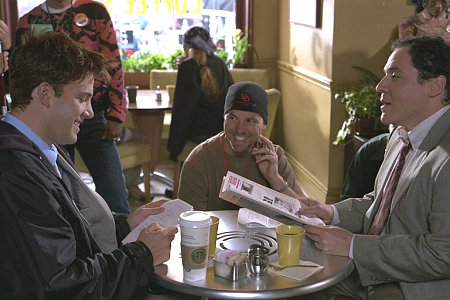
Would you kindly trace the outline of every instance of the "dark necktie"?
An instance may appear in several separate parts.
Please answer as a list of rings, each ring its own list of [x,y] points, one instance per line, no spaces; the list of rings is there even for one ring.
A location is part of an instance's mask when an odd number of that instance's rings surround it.
[[[393,196],[396,190],[401,173],[405,163],[405,158],[411,147],[410,141],[406,141],[403,146],[397,159],[397,163],[386,185],[381,202],[380,206],[377,212],[373,222],[369,230],[368,234],[376,235],[381,233],[385,225],[389,215]]]

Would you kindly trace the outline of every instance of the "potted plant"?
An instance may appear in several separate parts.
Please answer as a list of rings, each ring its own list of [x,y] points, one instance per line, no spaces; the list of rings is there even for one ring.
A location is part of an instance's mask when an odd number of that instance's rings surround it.
[[[137,51],[132,54],[126,59],[122,61],[123,68],[126,73],[139,73],[144,72],[148,73],[153,69],[165,69],[169,68],[165,64],[165,59],[163,53],[154,53],[150,51]]]
[[[244,59],[248,49],[252,49],[258,59],[258,55],[253,45],[249,44],[248,39],[248,38],[241,29],[237,28],[235,34],[233,38],[233,49],[234,51],[231,62],[232,63],[234,67],[241,67],[244,63]]]
[[[183,50],[177,50],[173,53],[165,56],[161,53],[154,53],[150,51],[137,51],[133,53],[131,50],[125,51],[126,59],[122,59],[122,64],[125,74],[125,85],[138,85],[142,88],[148,88],[151,69],[177,69],[177,57],[182,54]]]
[[[349,87],[345,87],[335,94],[335,98],[345,105],[345,107],[348,117],[344,122],[333,144],[338,145],[343,143],[354,134],[365,135],[371,135],[375,132],[376,120],[379,119],[381,113],[380,106],[380,95],[376,90],[376,86],[380,80],[379,77],[370,71],[364,68],[353,66],[352,68],[356,69],[361,72],[359,83],[356,88]]]

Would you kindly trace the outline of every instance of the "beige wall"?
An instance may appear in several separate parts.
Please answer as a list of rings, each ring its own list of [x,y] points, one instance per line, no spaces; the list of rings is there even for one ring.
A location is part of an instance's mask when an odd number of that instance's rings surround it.
[[[343,170],[344,148],[331,146],[336,134],[346,116],[342,105],[334,100],[333,94],[342,84],[357,80],[358,74],[351,69],[352,65],[364,66],[381,76],[384,63],[389,55],[389,46],[396,33],[396,25],[400,18],[414,13],[414,4],[406,0],[321,0],[322,25],[318,29],[289,23],[289,0],[254,0],[254,44],[258,51],[261,61],[255,61],[255,67],[266,67],[275,66],[276,87],[282,92],[282,102],[275,128],[275,142],[283,145],[294,168],[299,182],[309,195],[322,201],[337,202],[344,175]]]
[[[266,68],[271,70],[271,87],[276,87],[276,62],[278,54],[278,6],[276,0],[256,0],[254,5],[253,22],[253,43],[255,46],[258,57],[254,54],[254,68]]]

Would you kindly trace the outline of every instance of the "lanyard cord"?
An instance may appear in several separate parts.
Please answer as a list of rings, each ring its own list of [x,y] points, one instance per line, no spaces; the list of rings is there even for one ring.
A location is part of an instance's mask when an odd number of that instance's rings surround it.
[[[50,19],[51,23],[52,26],[54,31],[55,31],[57,26],[59,26],[59,24],[61,20],[58,20],[57,24],[56,23],[56,27],[53,21],[53,15],[50,11],[48,5],[48,1],[45,1],[47,10],[47,13]],[[69,14],[73,13],[72,12],[72,0],[70,1],[70,5]],[[62,13],[65,11],[60,12]]]
[[[223,133],[221,137],[221,150],[222,154],[223,166],[225,171],[225,175],[226,175],[228,171],[228,167],[226,157],[224,146],[225,140],[225,134]],[[251,164],[252,159],[252,155],[250,153],[245,176],[247,178],[249,173],[249,169]],[[255,145],[252,145],[252,150],[254,146]]]

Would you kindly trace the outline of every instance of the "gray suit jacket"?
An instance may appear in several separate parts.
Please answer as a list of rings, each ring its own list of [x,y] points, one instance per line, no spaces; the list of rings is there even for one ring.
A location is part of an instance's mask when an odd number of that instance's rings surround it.
[[[393,206],[386,227],[386,235],[366,235],[379,207],[385,185],[401,147],[402,142],[397,139],[398,131],[394,132],[387,146],[384,160],[376,179],[374,191],[360,199],[349,199],[336,204],[342,227],[359,234],[355,236],[353,248],[354,261],[363,285],[374,285],[391,281],[398,281],[406,299],[450,299],[450,109],[437,121],[404,169],[393,199]]]

